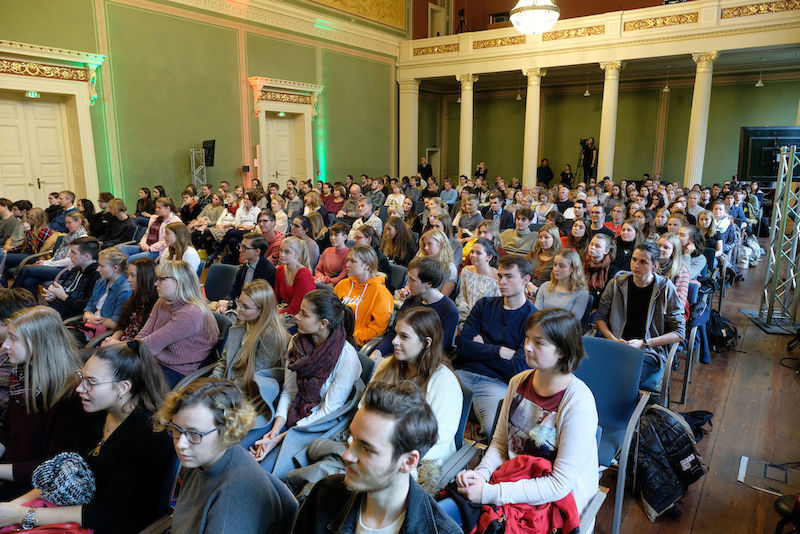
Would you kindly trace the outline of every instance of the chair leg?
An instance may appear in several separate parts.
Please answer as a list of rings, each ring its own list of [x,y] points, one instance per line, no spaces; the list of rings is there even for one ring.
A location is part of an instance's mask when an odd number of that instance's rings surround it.
[[[693,327],[690,332],[690,335],[687,343],[686,358],[683,381],[681,395],[679,403],[683,405],[686,401],[688,387],[691,377],[691,368],[694,350],[694,345],[696,338],[697,327]]]

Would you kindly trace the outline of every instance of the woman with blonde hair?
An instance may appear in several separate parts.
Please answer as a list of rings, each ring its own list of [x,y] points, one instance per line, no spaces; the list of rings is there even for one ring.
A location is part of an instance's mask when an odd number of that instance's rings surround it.
[[[679,236],[669,233],[663,235],[658,239],[657,244],[660,252],[660,256],[657,273],[671,280],[675,286],[682,309],[684,309],[684,318],[688,318],[688,309],[687,305],[688,297],[688,289],[690,280],[689,269],[685,264],[680,240]]]
[[[323,251],[331,246],[331,240],[329,234],[329,230],[319,212],[312,212],[307,216],[311,224],[311,237],[317,244],[319,251]]]
[[[289,223],[288,216],[285,210],[286,206],[286,201],[281,195],[272,195],[270,202],[270,206],[275,218],[275,231],[286,234],[289,228]]]
[[[574,249],[564,249],[557,253],[555,257],[550,281],[542,285],[537,292],[534,304],[537,309],[554,308],[560,308],[571,312],[577,319],[581,319],[586,309],[589,297],[588,286],[579,254]]]
[[[555,255],[561,251],[561,244],[560,233],[557,227],[550,224],[546,224],[539,231],[538,238],[532,250],[527,254],[527,258],[531,264],[533,273],[529,286],[537,288],[550,279]],[[535,294],[536,290],[531,288],[531,295]]]
[[[189,264],[181,260],[160,263],[156,268],[156,286],[159,297],[152,309],[147,321],[136,337],[147,346],[155,356],[161,367],[168,385],[172,387],[186,375],[198,369],[216,345],[219,335],[217,323],[202,294],[197,276]]]
[[[455,235],[455,228],[453,220],[447,212],[433,215],[429,219],[426,231],[433,229],[437,229],[446,235],[450,244],[454,259],[454,264],[457,270],[461,267],[463,252],[463,245]]]
[[[497,267],[498,254],[494,243],[488,239],[480,238],[472,244],[469,258],[470,264],[464,267],[461,272],[461,286],[456,301],[459,312],[459,321],[465,321],[477,301],[484,297],[500,296],[496,265]]]
[[[255,432],[250,440],[245,439],[242,444],[246,449],[265,433],[263,429],[272,418],[273,414],[272,404],[279,390],[277,381],[274,385],[275,395],[270,398],[262,398],[256,376],[259,371],[283,367],[290,337],[277,310],[277,302],[272,287],[264,280],[258,279],[244,286],[236,308],[237,322],[229,329],[221,357],[211,373],[212,377],[225,378],[237,383],[241,387],[249,401],[255,406],[259,416]]]
[[[313,212],[317,212],[322,216],[323,220],[327,222],[328,217],[328,213],[324,206],[320,193],[315,190],[309,190],[304,197],[304,204],[303,215],[307,216]]]
[[[538,203],[536,203],[534,210],[536,217],[536,222],[541,223],[545,223],[547,215],[550,211],[558,209],[552,201],[552,194],[548,190],[543,188],[537,195]]]
[[[316,287],[314,281],[309,260],[307,245],[302,239],[290,235],[281,242],[279,261],[275,276],[275,294],[277,298],[281,314],[295,315],[299,310],[303,297]]]
[[[7,336],[0,350],[8,355],[8,360],[13,367],[9,380],[9,401],[0,426],[0,442],[5,450],[0,458],[0,501],[7,501],[20,495],[30,489],[33,470],[42,462],[65,450],[75,450],[80,434],[83,416],[80,402],[75,392],[77,377],[75,373],[80,367],[73,337],[62,324],[61,316],[54,309],[44,306],[36,306],[18,311],[6,320]]]
[[[401,265],[407,267],[409,262],[413,259],[416,251],[416,247],[411,232],[405,224],[403,220],[397,217],[391,217],[387,221],[381,237],[381,249],[387,258],[397,265]]]
[[[171,519],[170,533],[179,534],[206,532],[276,533],[287,531],[293,519],[284,515],[275,479],[263,471],[239,443],[251,428],[256,418],[256,411],[245,398],[239,386],[229,381],[215,378],[200,378],[168,396],[163,406],[156,415],[155,431],[165,430],[169,434],[182,465],[179,478],[183,483]]]
[[[433,257],[445,272],[444,282],[440,290],[445,296],[449,296],[454,290],[458,275],[454,260],[452,248],[446,235],[442,231],[436,230],[429,230],[421,237],[419,250],[416,257]]]
[[[161,263],[168,261],[182,260],[188,263],[196,272],[201,262],[201,260],[196,249],[192,246],[190,233],[186,225],[180,222],[175,222],[167,225],[165,232],[165,241],[167,248],[162,251],[158,259],[157,263]]]
[[[123,253],[115,247],[100,251],[98,258],[98,266],[97,271],[101,276],[95,285],[90,299],[85,308],[83,315],[83,327],[93,331],[89,338],[108,330],[117,328],[123,307],[132,294],[132,290],[126,275],[127,271],[127,259]]]
[[[377,268],[378,261],[376,253],[371,247],[364,245],[356,245],[348,250],[347,267],[348,278],[341,281],[335,286],[334,292],[340,299],[354,311],[355,317],[354,339],[359,346],[376,337],[383,335],[388,327],[394,308],[394,302],[391,294],[385,286],[385,276],[378,273]]]

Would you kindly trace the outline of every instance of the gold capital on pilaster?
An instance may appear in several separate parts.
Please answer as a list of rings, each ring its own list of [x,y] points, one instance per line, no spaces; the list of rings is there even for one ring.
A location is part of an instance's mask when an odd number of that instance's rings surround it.
[[[600,62],[600,68],[605,71],[606,78],[611,78],[619,76],[619,72],[623,66],[622,61],[611,61],[607,62]]]
[[[535,68],[528,68],[522,70],[523,75],[528,78],[528,85],[533,85],[541,83],[541,78],[547,75],[547,69],[537,67]]]
[[[472,85],[477,82],[479,77],[473,74],[468,74],[458,74],[455,76],[458,81],[461,82],[462,90],[467,90],[472,89]]]
[[[400,93],[419,93],[420,79],[412,79],[408,80],[398,80],[399,89]]]
[[[693,53],[692,56],[693,61],[697,64],[697,72],[705,72],[711,69],[713,64],[713,61],[717,59],[718,55],[718,51],[710,51],[712,52],[698,53]]]

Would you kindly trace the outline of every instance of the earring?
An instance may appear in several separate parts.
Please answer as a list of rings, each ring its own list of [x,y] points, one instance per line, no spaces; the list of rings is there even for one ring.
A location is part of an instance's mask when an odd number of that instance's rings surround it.
[[[122,395],[121,394],[116,397],[118,398],[116,399],[121,400]]]

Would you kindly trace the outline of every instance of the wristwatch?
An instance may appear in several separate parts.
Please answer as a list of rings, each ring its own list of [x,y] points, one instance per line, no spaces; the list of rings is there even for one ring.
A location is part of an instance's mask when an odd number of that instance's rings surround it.
[[[650,347],[649,343],[647,338],[643,338],[643,346],[646,347]]]
[[[29,508],[21,524],[21,525],[24,530],[28,530],[33,529],[36,525],[35,516],[36,508]]]

